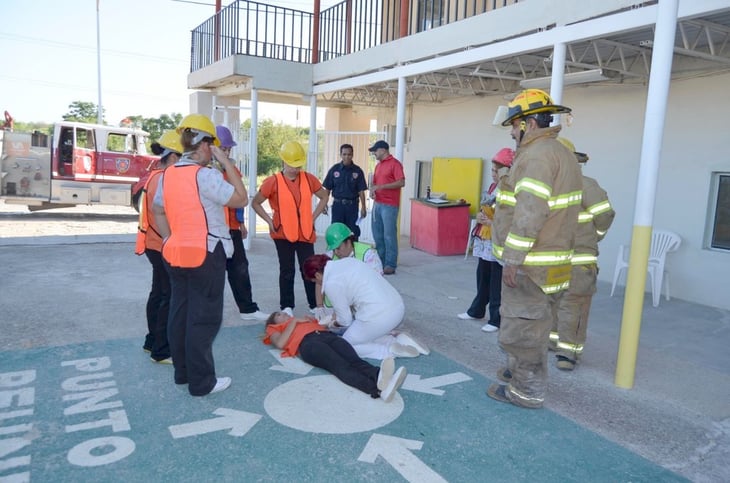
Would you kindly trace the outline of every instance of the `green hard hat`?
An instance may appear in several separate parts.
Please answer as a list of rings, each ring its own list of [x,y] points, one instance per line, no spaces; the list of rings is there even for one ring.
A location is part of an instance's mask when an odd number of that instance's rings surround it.
[[[353,233],[346,225],[342,223],[337,222],[332,224],[326,229],[326,234],[327,250],[333,250],[340,246],[347,238],[353,235]]]

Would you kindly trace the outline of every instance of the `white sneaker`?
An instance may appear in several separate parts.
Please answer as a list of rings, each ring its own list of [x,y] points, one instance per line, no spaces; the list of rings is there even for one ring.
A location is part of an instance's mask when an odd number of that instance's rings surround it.
[[[488,333],[495,332],[499,330],[499,327],[497,327],[488,323],[481,327],[481,330]]]
[[[230,377],[219,377],[221,378],[217,378],[217,380],[216,384],[209,394],[211,394],[224,391],[225,390],[229,387],[230,387],[232,381]]]
[[[257,310],[256,312],[248,313],[240,313],[240,318],[243,320],[266,320],[269,316],[270,314]]]
[[[168,365],[173,365],[173,361],[171,357],[166,358],[161,360],[157,360],[151,357],[150,360],[155,363],[159,364]]]
[[[481,320],[474,317],[472,317],[466,312],[465,312],[457,315],[458,318],[462,320]]]
[[[286,307],[280,311],[286,313],[291,317],[293,317],[293,309],[290,307]]]
[[[420,355],[419,351],[414,347],[402,344],[395,342],[390,345],[389,350],[391,354],[395,357],[416,357]]]
[[[377,379],[377,387],[381,392],[387,387],[391,380],[394,374],[395,367],[395,363],[393,357],[388,357],[383,359],[381,363]]]
[[[400,332],[396,337],[396,341],[400,344],[413,347],[418,350],[420,354],[426,355],[430,354],[430,349],[423,343],[414,338],[413,336],[405,332]]]
[[[405,367],[401,367],[394,373],[393,377],[385,389],[381,391],[380,398],[385,402],[391,402],[400,387],[403,383],[406,377],[407,373]]]

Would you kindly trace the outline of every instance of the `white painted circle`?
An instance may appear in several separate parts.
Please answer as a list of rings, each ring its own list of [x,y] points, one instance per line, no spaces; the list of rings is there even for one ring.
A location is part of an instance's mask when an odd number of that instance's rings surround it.
[[[284,426],[311,433],[346,434],[371,431],[386,425],[395,420],[403,412],[404,404],[400,395],[396,394],[392,401],[387,403],[380,399],[374,399],[362,392],[345,384],[332,375],[319,375],[295,379],[279,386],[269,392],[264,401],[264,408],[270,417]]]

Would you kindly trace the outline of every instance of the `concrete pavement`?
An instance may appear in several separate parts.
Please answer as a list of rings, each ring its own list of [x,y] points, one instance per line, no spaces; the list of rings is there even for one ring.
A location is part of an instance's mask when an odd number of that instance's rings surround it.
[[[645,305],[635,387],[630,390],[618,389],[613,383],[622,307],[622,291],[615,298],[608,298],[609,287],[602,283],[594,299],[585,356],[576,371],[567,373],[551,368],[545,411],[559,415],[621,447],[689,480],[701,482],[730,481],[730,345],[730,312],[710,308],[675,299],[662,301],[658,308],[651,307],[649,296]],[[130,339],[141,343],[144,332],[144,302],[150,281],[147,260],[132,255],[133,237],[129,235],[78,235],[69,237],[0,238],[1,287],[0,292],[0,362],[19,351],[60,350],[70,345]],[[493,381],[496,369],[505,363],[495,335],[480,332],[480,321],[460,321],[455,315],[467,308],[474,293],[475,260],[461,257],[437,257],[409,248],[407,238],[402,238],[398,273],[388,279],[403,296],[408,310],[403,327],[426,342],[437,354]],[[273,244],[266,235],[258,234],[249,251],[255,299],[264,311],[278,309],[276,256]],[[228,288],[223,322],[226,327],[247,329],[238,316]],[[591,458],[601,458],[601,454],[586,455],[578,443],[574,453],[558,456],[575,460],[575,465],[591,465]],[[460,479],[477,481],[500,480],[477,471],[462,473]],[[297,313],[305,314],[304,293],[297,282]],[[643,480],[605,473],[597,481]],[[514,410],[500,416],[507,418],[529,418],[530,411]],[[488,408],[494,408],[483,393],[485,386],[471,393]],[[464,407],[478,417],[483,408]],[[510,440],[510,434],[500,434],[498,440]],[[557,475],[545,476],[545,481],[556,481]],[[517,435],[511,443],[520,448]]]

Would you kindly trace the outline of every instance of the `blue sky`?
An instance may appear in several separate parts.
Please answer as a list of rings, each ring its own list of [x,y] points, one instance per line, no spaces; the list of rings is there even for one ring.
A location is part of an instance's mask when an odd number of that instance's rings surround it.
[[[58,121],[74,100],[98,103],[96,0],[2,0],[2,23],[0,27],[0,112],[8,110],[17,121]],[[115,124],[128,115],[157,116],[174,112],[188,113],[188,96],[192,91],[187,90],[186,80],[189,69],[190,31],[214,14],[214,0],[193,0],[189,3],[172,0],[100,0],[101,64],[102,102],[107,123]],[[258,116],[295,124],[297,108],[261,104]],[[311,11],[314,0],[260,0],[261,2]],[[306,125],[309,121],[309,108],[299,106],[299,125]],[[322,9],[340,2],[322,0]],[[232,0],[223,0],[224,7]]]

